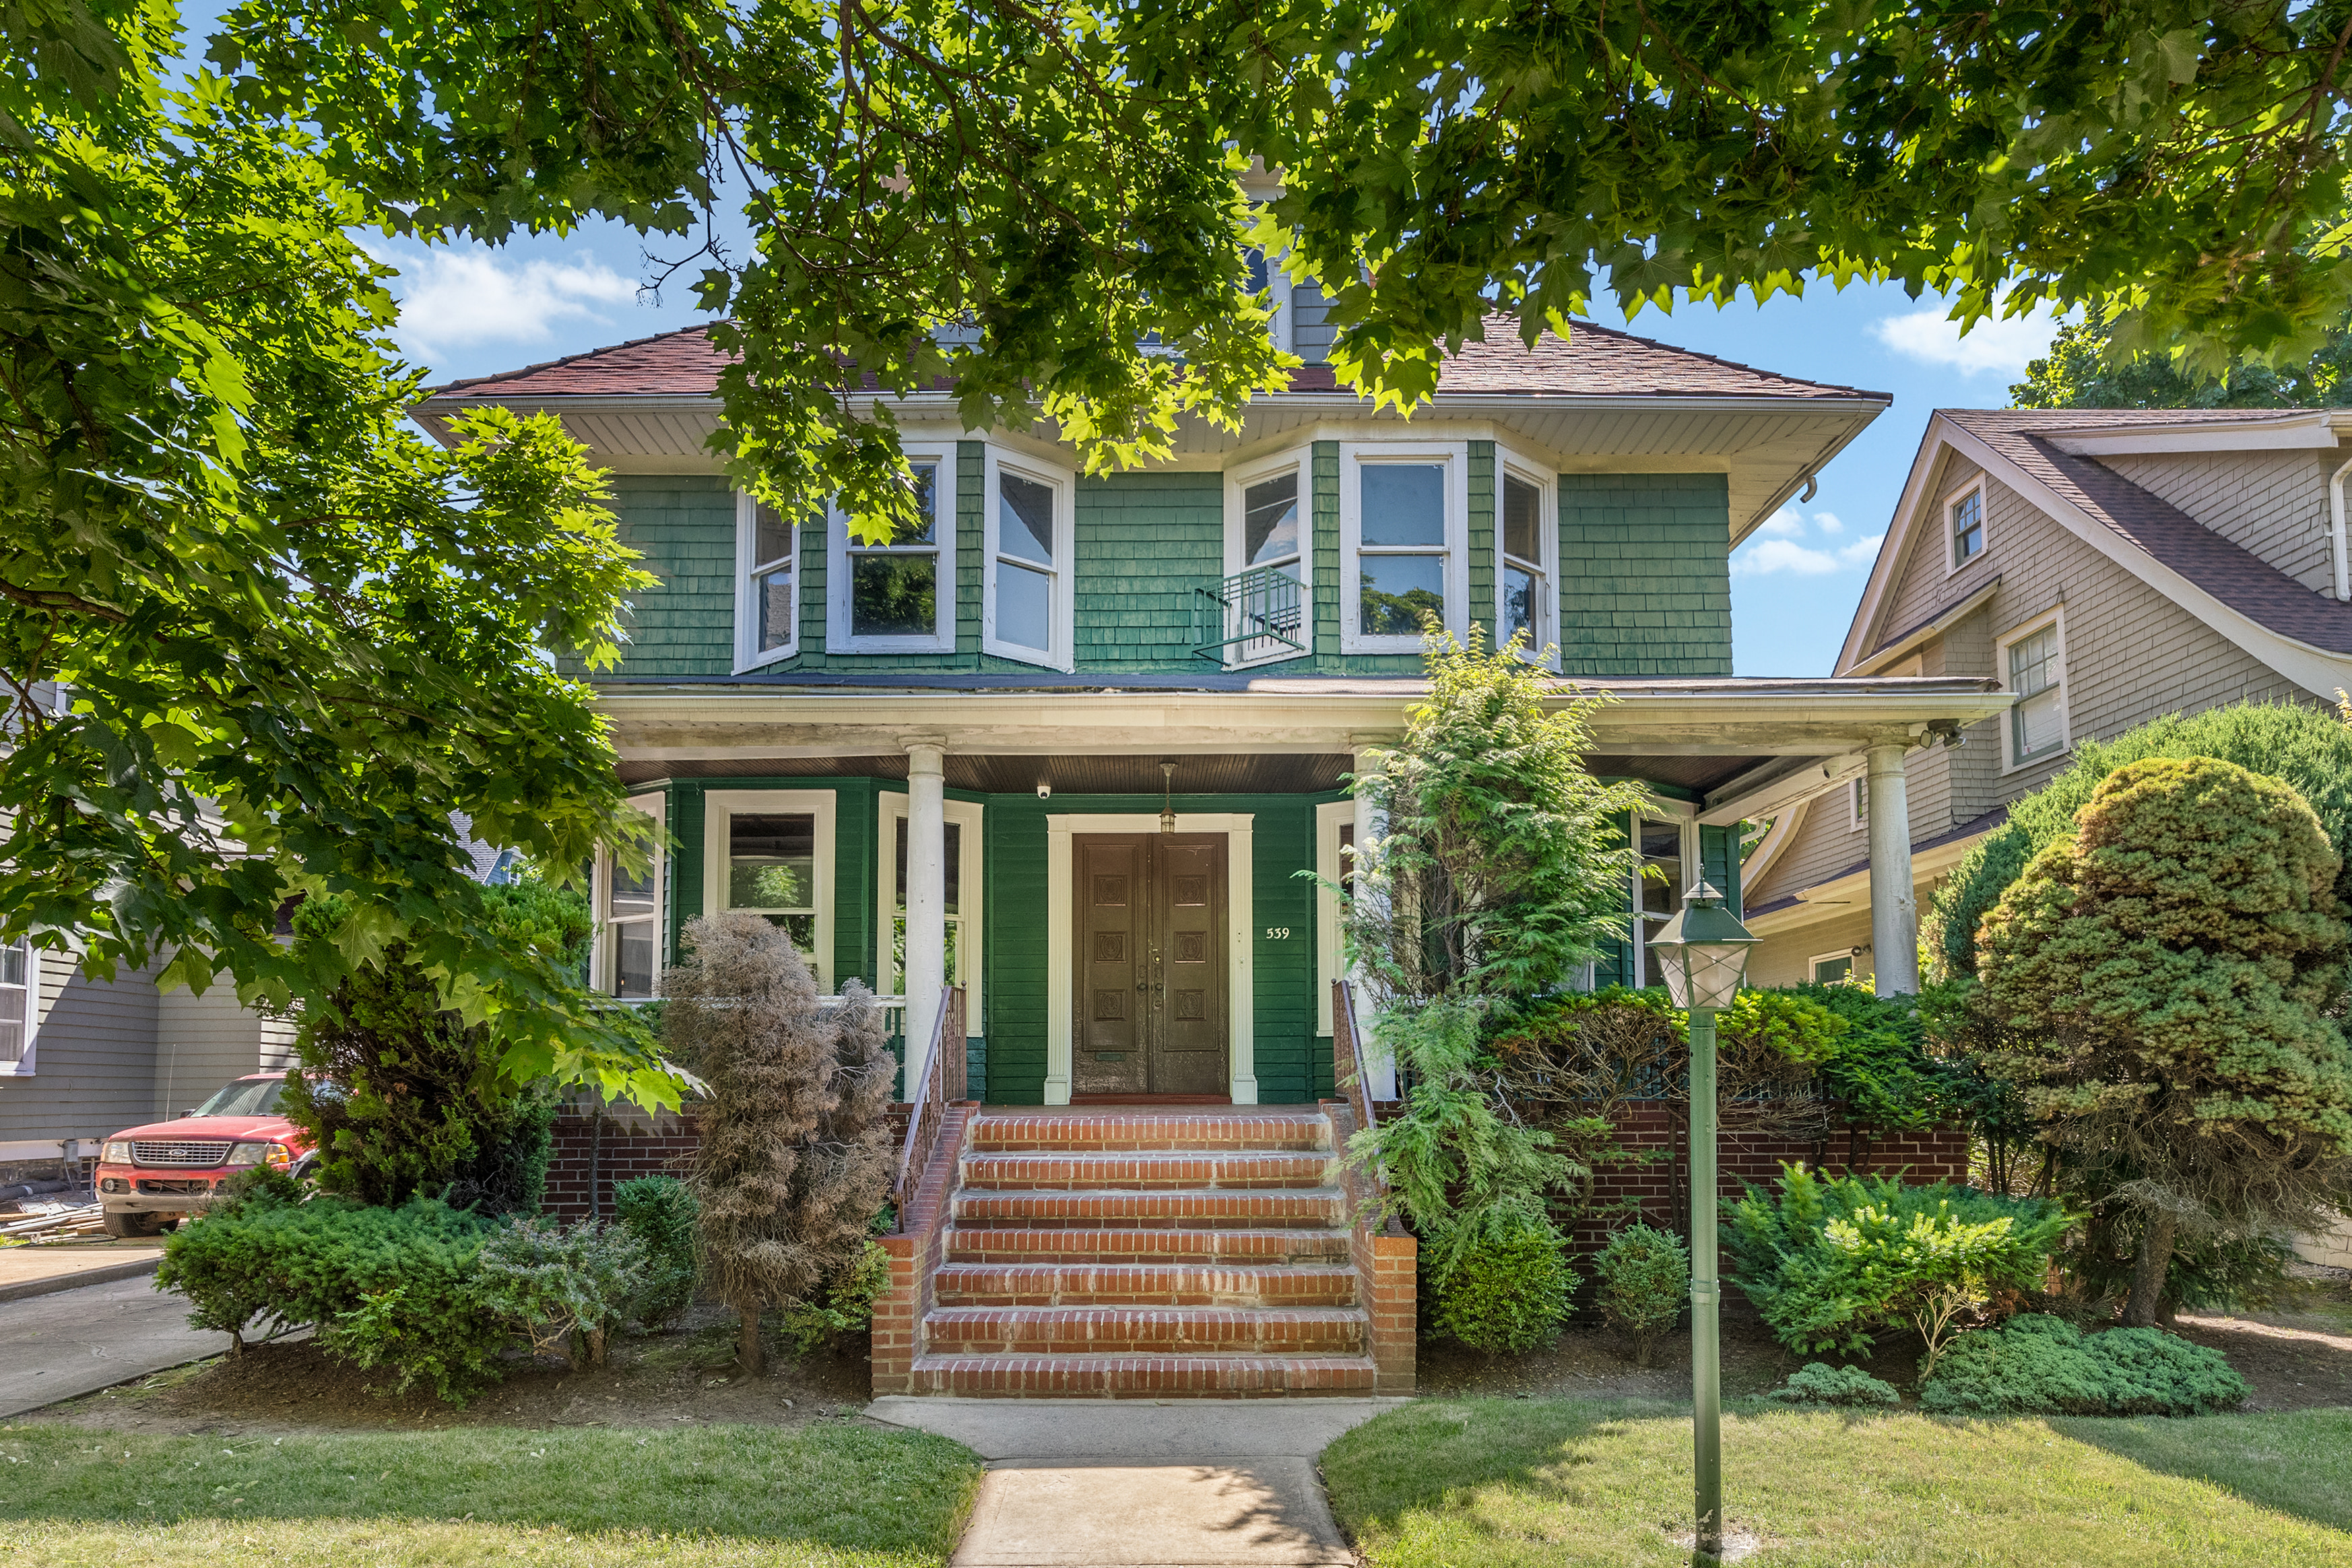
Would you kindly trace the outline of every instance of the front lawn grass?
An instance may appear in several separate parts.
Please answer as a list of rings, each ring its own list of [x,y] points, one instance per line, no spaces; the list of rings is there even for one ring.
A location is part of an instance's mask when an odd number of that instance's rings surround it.
[[[1759,1562],[1774,1565],[2002,1565],[2006,1568],[2144,1568],[2150,1563],[2305,1564],[2352,1555],[2352,1409],[2188,1419],[1948,1421],[1909,1413],[1830,1413],[1764,1409],[1727,1413],[1724,1428],[1726,1510],[1732,1525],[1763,1537]],[[1568,1400],[1432,1401],[1385,1415],[1341,1437],[1321,1458],[1335,1511],[1374,1568],[1499,1568],[1688,1563],[1672,1537],[1691,1528],[1691,1428],[1687,1410],[1658,1404]]]
[[[791,1430],[742,1426],[537,1431],[488,1427],[328,1436],[148,1437],[61,1427],[0,1428],[0,1561],[63,1565],[205,1564],[230,1568],[369,1564],[719,1565],[757,1563],[814,1568],[915,1568],[945,1563],[967,1512],[982,1467],[967,1448],[935,1436],[828,1423]]]

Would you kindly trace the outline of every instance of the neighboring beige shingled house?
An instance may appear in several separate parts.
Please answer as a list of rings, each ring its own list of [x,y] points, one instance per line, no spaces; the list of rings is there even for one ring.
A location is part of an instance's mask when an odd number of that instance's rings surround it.
[[[2343,481],[2352,463],[2352,411],[1940,410],[1932,418],[1835,669],[1838,677],[1992,677],[2020,696],[2011,711],[1958,731],[1958,746],[1931,743],[1906,770],[1912,882],[1918,902],[2014,803],[2066,765],[2076,742],[2110,738],[2150,719],[2247,700],[2327,700],[2352,682],[2352,603],[2347,603]],[[1885,974],[1874,949],[1864,764],[1860,755],[1824,767],[1820,792],[1784,809],[1746,865],[1747,921],[1762,938],[1749,976],[1766,985],[1851,973]]]

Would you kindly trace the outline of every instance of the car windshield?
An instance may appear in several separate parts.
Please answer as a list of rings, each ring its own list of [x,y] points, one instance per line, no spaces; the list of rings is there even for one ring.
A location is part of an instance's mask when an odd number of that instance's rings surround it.
[[[201,1116],[256,1116],[270,1114],[277,1110],[284,1086],[281,1079],[252,1079],[234,1081],[222,1089],[197,1109],[195,1114]]]

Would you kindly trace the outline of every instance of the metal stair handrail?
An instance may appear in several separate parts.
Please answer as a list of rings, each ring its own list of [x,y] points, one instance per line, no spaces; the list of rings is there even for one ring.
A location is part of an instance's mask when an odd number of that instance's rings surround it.
[[[947,1042],[963,1030],[964,989],[956,986],[944,988],[931,1034],[922,1082],[913,1089],[908,1121],[898,1158],[893,1194],[900,1231],[906,1228],[909,1204],[929,1165],[944,1121],[947,1106],[944,1083]]]

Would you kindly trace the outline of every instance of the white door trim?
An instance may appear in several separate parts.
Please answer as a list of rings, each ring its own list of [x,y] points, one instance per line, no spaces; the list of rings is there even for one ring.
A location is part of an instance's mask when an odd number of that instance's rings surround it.
[[[1074,834],[1158,833],[1158,814],[1072,814],[1048,815],[1047,1063],[1044,1100],[1048,1105],[1069,1104],[1072,1075],[1072,1037]],[[1257,1104],[1257,1085],[1255,1074],[1253,954],[1254,912],[1253,873],[1254,814],[1188,813],[1176,816],[1177,833],[1225,835],[1228,847],[1229,1091],[1234,1104]]]

